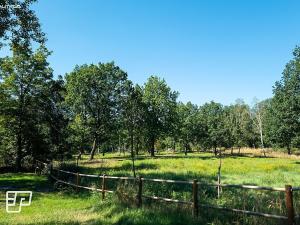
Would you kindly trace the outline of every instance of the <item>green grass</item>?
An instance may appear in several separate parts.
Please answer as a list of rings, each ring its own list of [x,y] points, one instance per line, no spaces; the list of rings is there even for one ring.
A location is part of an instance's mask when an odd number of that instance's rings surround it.
[[[270,158],[242,156],[227,156],[222,159],[222,182],[234,184],[249,184],[279,187],[284,187],[285,183],[295,186],[300,186],[300,160],[296,159],[282,158]],[[141,158],[136,160],[136,166],[137,174],[146,177],[176,179],[186,180],[189,179],[196,179],[211,183],[217,181],[217,173],[219,164],[219,160],[210,153],[194,153],[186,157],[182,154],[170,155],[166,155],[162,154],[155,158]],[[118,155],[108,154],[103,158],[97,155],[95,161],[88,161],[87,157],[80,162],[82,172],[93,174],[104,174],[126,176],[132,175],[131,166],[132,164],[130,159],[120,159]]]
[[[103,202],[99,194],[84,191],[77,193],[73,190],[64,186],[53,189],[53,184],[49,182],[45,176],[37,176],[33,174],[0,174],[0,186],[13,187],[24,190],[33,190],[32,206],[23,207],[21,214],[6,214],[4,205],[0,203],[0,224],[104,224],[145,225],[198,224],[216,225],[225,224],[279,224],[278,221],[254,217],[244,216],[212,210],[206,210],[200,207],[200,218],[196,220],[192,217],[192,209],[188,207],[180,207],[176,204],[151,202],[144,200],[142,208],[138,209],[134,203],[137,185],[133,182],[107,181],[108,189],[118,190],[116,194],[108,194]],[[223,158],[222,169],[222,183],[265,185],[263,186],[283,187],[286,183],[295,186],[300,186],[300,161],[296,158],[269,158],[234,156],[227,156]],[[201,181],[211,183],[216,182],[219,160],[210,153],[194,153],[186,157],[182,154],[163,153],[154,158],[140,156],[136,161],[137,174],[145,177],[187,180],[197,179]],[[232,189],[224,188],[220,199],[218,199],[215,188],[199,186],[199,201],[203,203],[276,214],[285,215],[284,193]],[[80,162],[80,172],[92,174],[103,174],[125,176],[132,176],[131,160],[117,154],[106,154],[104,158],[98,154],[93,162],[88,160],[86,155]],[[154,195],[191,201],[191,185],[185,185],[167,184],[144,182],[143,195]],[[83,177],[80,183],[84,185],[95,186],[101,186],[99,179],[89,180]],[[296,191],[295,198],[296,213],[300,211],[299,203],[300,197]],[[60,177],[71,182],[75,180],[72,176]],[[69,164],[66,169],[77,171],[76,167]]]
[[[151,207],[139,209],[119,202],[114,195],[108,195],[103,202],[98,193],[86,192],[81,192],[77,193],[72,190],[67,188],[56,190],[49,189],[52,185],[47,180],[46,176],[37,176],[33,174],[23,174],[0,174],[0,187],[9,186],[19,187],[22,190],[33,190],[32,204],[27,207],[23,207],[21,213],[17,214],[10,214],[6,213],[4,204],[0,204],[0,224],[71,224],[101,224],[105,225],[118,224],[143,224],[147,225],[164,224],[195,224],[199,222],[194,220],[183,211],[170,208],[168,211],[164,209],[155,208],[151,210]]]

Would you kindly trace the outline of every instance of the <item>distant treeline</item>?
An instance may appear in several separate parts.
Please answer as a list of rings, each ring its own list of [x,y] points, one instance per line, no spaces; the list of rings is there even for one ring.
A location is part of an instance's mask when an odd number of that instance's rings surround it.
[[[287,64],[280,81],[276,82],[273,88],[274,97],[263,101],[258,101],[251,107],[238,99],[235,104],[224,106],[219,103],[211,102],[198,106],[189,102],[185,104],[177,101],[178,92],[172,90],[163,79],[151,75],[143,86],[135,85],[127,78],[127,74],[112,62],[76,66],[74,70],[57,79],[53,79],[53,72],[47,60],[50,53],[45,46],[46,38],[34,13],[29,8],[29,1],[20,2],[22,9],[0,8],[3,19],[0,29],[0,48],[9,48],[11,55],[0,59],[0,165],[14,167],[19,170],[36,159],[51,159],[86,152],[90,153],[92,159],[97,150],[104,153],[108,151],[130,151],[132,155],[137,154],[139,150],[148,150],[153,157],[156,149],[174,149],[179,148],[187,153],[191,149],[214,150],[216,155],[219,148],[245,147],[279,147],[287,149],[288,154],[292,154],[291,149],[300,147],[300,48],[296,47],[291,61]]]

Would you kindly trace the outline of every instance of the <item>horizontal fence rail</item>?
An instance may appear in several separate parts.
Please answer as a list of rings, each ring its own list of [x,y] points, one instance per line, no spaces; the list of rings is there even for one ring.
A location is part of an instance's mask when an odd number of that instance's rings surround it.
[[[200,182],[196,180],[191,181],[158,179],[138,177],[125,177],[102,175],[97,175],[77,173],[59,169],[54,168],[50,165],[50,177],[57,181],[57,182],[72,186],[72,187],[84,189],[92,191],[96,191],[102,193],[102,199],[106,198],[105,197],[105,193],[114,193],[114,190],[107,190],[106,187],[107,180],[133,180],[137,181],[138,186],[137,201],[137,205],[140,207],[142,204],[142,198],[173,203],[184,204],[192,206],[194,216],[198,216],[198,208],[208,208],[254,216],[277,219],[286,221],[286,225],[291,225],[295,224],[295,219],[299,219],[299,215],[295,215],[293,203],[293,191],[300,191],[300,187],[291,187],[290,185],[286,185],[285,188],[275,187],[269,187],[249,185],[223,184],[211,184]],[[204,204],[198,202],[198,186],[222,187],[227,188],[234,188],[247,189],[259,191],[270,191],[285,192],[285,199],[287,215],[279,215],[271,214],[260,212],[251,211],[240,209],[229,208],[220,206]],[[143,195],[143,182],[171,183],[169,184],[187,184],[192,185],[192,201],[186,201],[175,199],[167,198],[159,196],[151,196]],[[102,186],[99,188],[88,187],[80,185],[81,176],[82,177],[98,178],[101,182]],[[57,171],[59,175],[60,173],[69,174],[76,177],[76,184],[59,179],[59,177],[54,176],[52,171]],[[49,166],[48,164],[41,162],[47,167]]]
[[[71,186],[80,188],[89,190],[94,191],[103,192],[103,189],[94,188],[90,187],[83,186],[71,183],[72,182],[67,182],[59,179],[56,177],[52,175],[50,175],[51,177],[52,178],[58,182],[61,183],[66,184]],[[109,190],[104,190],[104,192],[112,193],[115,191]]]
[[[169,183],[184,184],[193,184],[193,181],[188,181],[172,180],[157,179],[143,178],[141,179],[144,181],[151,181],[156,182]]]
[[[287,216],[283,216],[271,214],[257,212],[245,210],[237,209],[228,208],[219,206],[216,206],[204,204],[199,204],[200,207],[216,209],[221,210],[235,212],[250,215],[254,216],[258,216],[270,218],[285,220],[289,219],[288,218]]]
[[[154,196],[148,196],[142,195],[142,197],[150,199],[163,201],[167,202],[171,202],[183,204],[188,204],[192,205],[194,203],[190,201],[185,201],[173,199],[166,198]]]
[[[272,187],[257,186],[251,185],[243,185],[223,184],[211,184],[199,182],[198,183],[197,181],[198,185],[205,186],[218,187],[218,186],[222,187],[235,188],[247,189],[258,190],[275,191],[284,192],[286,188]],[[193,184],[193,181],[170,180],[161,179],[142,178],[143,181],[149,181],[165,183],[185,184]],[[110,179],[129,180],[134,180],[137,178],[131,177],[126,177],[110,176],[106,176],[106,178]],[[85,177],[91,177],[95,178],[99,177],[99,175],[81,174],[79,174],[80,176]],[[57,169],[52,169],[65,173],[74,175],[78,174],[73,172]],[[300,187],[293,187],[293,191],[299,191]]]

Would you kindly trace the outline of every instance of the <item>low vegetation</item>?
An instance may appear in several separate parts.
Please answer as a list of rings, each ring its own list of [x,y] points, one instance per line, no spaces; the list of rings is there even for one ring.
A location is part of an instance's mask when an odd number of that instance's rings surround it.
[[[294,157],[295,158],[257,157],[252,155],[248,155],[243,154],[234,156],[227,154],[222,157],[222,182],[233,184],[248,184],[283,187],[286,183],[297,186],[300,185],[300,158]],[[210,183],[217,181],[217,174],[219,162],[218,158],[214,157],[212,153],[193,153],[186,157],[183,153],[174,154],[170,153],[162,153],[154,158],[149,158],[148,156],[142,155],[136,159],[136,174],[146,177],[187,180],[188,179],[197,179]],[[79,164],[81,172],[92,174],[105,174],[123,176],[132,176],[132,164],[130,155],[127,155],[127,160],[123,155],[115,154],[108,154],[103,157],[98,155],[94,161],[89,161],[85,155]]]
[[[158,224],[199,224],[199,220],[194,220],[184,209],[180,210],[175,208],[169,207],[150,206],[140,209],[126,204],[122,204],[115,196],[109,196],[103,201],[98,193],[86,192],[75,193],[74,190],[65,187],[59,186],[54,190],[52,187],[53,184],[48,182],[45,176],[39,177],[34,174],[22,173],[17,174],[2,174],[0,177],[0,186],[7,186],[11,185],[18,187],[22,190],[33,190],[32,206],[23,207],[21,213],[17,214],[9,214],[5,212],[5,204],[1,201],[0,207],[0,224],[6,225],[21,224],[35,225],[40,224],[63,224],[67,225],[86,224],[101,224],[105,225],[120,224],[124,225],[135,224],[155,225]]]
[[[107,194],[103,202],[99,193],[83,191],[77,192],[71,188],[57,183],[49,183],[46,176],[39,176],[32,174],[22,174],[1,174],[0,179],[0,186],[12,186],[35,191],[31,207],[23,207],[21,214],[12,215],[5,213],[4,205],[2,204],[1,212],[2,224],[126,224],[232,224],[232,220],[237,224],[259,224],[263,221],[269,224],[278,224],[277,220],[257,218],[250,216],[244,216],[216,210],[208,210],[200,208],[200,215],[198,219],[194,219],[191,214],[192,210],[190,207],[182,207],[175,204],[165,203],[160,204],[145,200],[142,208],[138,209],[134,202],[136,190],[134,184],[120,182],[107,184],[110,189],[118,190],[116,194]],[[253,155],[243,156],[232,156],[228,153],[222,158],[222,183],[266,185],[264,186],[283,187],[286,183],[297,187],[300,181],[298,157],[275,158],[257,157]],[[186,180],[195,179],[210,183],[216,182],[217,170],[217,159],[210,153],[194,153],[185,157],[184,153],[174,154],[163,152],[154,159],[142,154],[136,161],[136,174],[145,177]],[[284,194],[259,191],[240,190],[224,188],[218,200],[215,188],[207,188],[199,186],[199,202],[232,207],[285,215]],[[103,157],[96,155],[95,161],[88,161],[89,156],[81,156],[84,158],[79,162],[79,170],[84,173],[95,174],[103,174],[123,176],[132,176],[132,171],[130,155],[122,155],[116,154],[108,154]],[[189,200],[191,199],[191,187],[183,185],[173,185],[145,183],[145,194],[166,197]],[[78,168],[71,161],[63,165],[65,169],[77,171]],[[100,185],[98,181],[89,182],[83,179],[82,184],[93,186]],[[73,183],[75,181],[71,176],[61,177]],[[296,192],[295,199],[299,197]]]

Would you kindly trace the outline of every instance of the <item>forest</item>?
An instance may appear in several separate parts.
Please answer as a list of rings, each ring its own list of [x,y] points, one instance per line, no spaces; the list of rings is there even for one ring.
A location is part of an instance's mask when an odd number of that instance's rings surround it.
[[[151,75],[145,84],[136,84],[129,80],[125,68],[120,68],[113,62],[101,62],[94,64],[75,65],[73,70],[62,76],[54,76],[53,71],[48,61],[51,51],[46,48],[46,36],[42,31],[38,19],[30,7],[30,1],[20,2],[22,8],[13,9],[1,8],[1,25],[0,30],[1,48],[7,50],[8,55],[0,58],[0,167],[12,170],[20,171],[29,167],[36,158],[45,161],[69,159],[73,155],[88,154],[91,161],[95,154],[113,152],[129,152],[133,157],[143,151],[153,156],[161,150],[178,151],[188,154],[192,151],[207,151],[217,155],[219,149],[239,149],[245,147],[265,149],[270,148],[290,154],[297,153],[300,145],[300,47],[295,47],[291,59],[286,65],[281,79],[273,85],[273,97],[260,101],[256,99],[251,106],[247,104],[241,99],[230,105],[223,105],[213,101],[200,105],[189,102],[185,103],[178,101],[179,93],[171,88],[164,79],[157,75]]]

